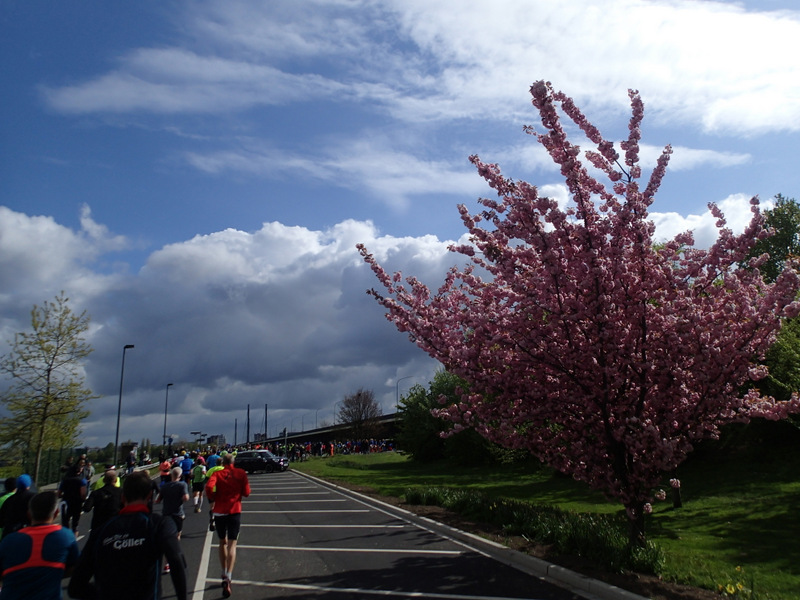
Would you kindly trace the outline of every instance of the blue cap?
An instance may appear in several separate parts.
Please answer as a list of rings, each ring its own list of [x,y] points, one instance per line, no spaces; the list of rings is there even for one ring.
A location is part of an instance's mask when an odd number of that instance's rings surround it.
[[[21,491],[30,488],[32,484],[32,478],[27,474],[21,474],[17,479],[17,490]]]

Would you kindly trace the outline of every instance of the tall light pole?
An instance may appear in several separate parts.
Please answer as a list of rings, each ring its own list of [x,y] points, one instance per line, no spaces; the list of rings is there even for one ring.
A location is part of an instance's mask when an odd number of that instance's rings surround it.
[[[135,345],[128,344],[123,347],[120,383],[118,407],[118,412],[116,426],[114,461],[114,465],[118,467],[119,441],[119,433],[121,414],[121,409],[123,389],[124,374],[125,356],[127,349],[133,349]]]
[[[406,376],[401,378],[396,381],[396,403],[395,411],[396,413],[399,409],[399,383],[406,379],[413,378],[416,376]]]
[[[166,455],[167,425],[168,403],[169,389],[174,384],[169,382],[166,386],[165,410],[164,423],[164,427],[162,444],[164,448],[165,453]]]
[[[336,422],[336,405],[341,403],[341,401],[337,401],[334,403],[333,416],[333,423],[335,426]]]

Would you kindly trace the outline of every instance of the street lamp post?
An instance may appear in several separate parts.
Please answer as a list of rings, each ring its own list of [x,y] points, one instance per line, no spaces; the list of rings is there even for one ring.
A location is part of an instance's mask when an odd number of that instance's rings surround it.
[[[166,447],[167,433],[166,435],[167,427],[168,401],[169,392],[169,388],[174,385],[172,383],[168,383],[166,387],[165,409],[164,424],[163,439],[162,443],[166,453]]]
[[[336,406],[341,403],[341,401],[337,401],[334,403],[333,416],[333,424],[336,425]]]
[[[416,376],[406,376],[401,378],[396,381],[396,403],[395,412],[398,412],[399,408],[399,383],[406,379],[413,378]]]
[[[119,466],[118,462],[119,446],[119,433],[121,414],[121,409],[123,389],[125,358],[126,350],[135,348],[131,343],[123,346],[123,350],[119,393],[118,412],[116,426],[114,461],[114,466]]]

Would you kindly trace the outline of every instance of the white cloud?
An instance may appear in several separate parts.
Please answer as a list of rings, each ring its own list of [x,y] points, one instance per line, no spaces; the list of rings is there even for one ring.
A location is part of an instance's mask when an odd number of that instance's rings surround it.
[[[726,168],[743,165],[751,162],[752,157],[748,154],[689,148],[682,146],[673,146],[673,153],[670,157],[668,170],[672,172],[683,171],[706,167]],[[642,166],[650,168],[654,167],[664,148],[644,144],[640,145],[640,158]]]
[[[738,4],[714,2],[624,0],[601,5],[587,0],[566,3],[518,1],[480,2],[397,0],[394,7],[406,32],[425,54],[435,57],[437,94],[432,94],[430,113],[450,104],[452,114],[474,114],[469,105],[505,113],[523,99],[519,94],[535,79],[550,79],[592,113],[602,110],[624,111],[627,100],[620,91],[632,86],[640,89],[648,105],[672,122],[701,124],[708,130],[748,133],[800,128],[800,87],[793,43],[800,35],[800,12],[747,12]],[[402,112],[408,117],[420,111],[419,97],[412,97]]]
[[[674,0],[622,0],[601,5],[589,0],[561,3],[544,0],[441,0],[399,0],[387,5],[364,2],[318,3],[310,14],[306,4],[258,7],[250,3],[228,2],[223,9],[212,2],[186,11],[183,26],[187,30],[181,46],[132,50],[110,73],[71,86],[43,88],[49,105],[63,112],[229,112],[254,106],[300,102],[313,97],[386,106],[401,121],[449,120],[456,118],[508,118],[526,113],[528,86],[536,79],[550,79],[592,113],[626,111],[627,99],[621,90],[636,86],[661,120],[699,125],[707,130],[743,134],[800,129],[800,82],[794,42],[800,35],[800,12],[750,12],[733,3]]]
[[[91,217],[91,208],[85,203],[81,208],[81,214],[80,218],[81,228],[85,235],[92,243],[93,251],[97,253],[123,250],[128,248],[130,244],[126,237],[122,235],[115,235],[111,234],[106,226],[98,223]]]
[[[323,97],[347,91],[342,85],[315,74],[290,74],[270,66],[236,59],[200,55],[181,48],[139,49],[127,56],[117,70],[87,82],[58,88],[45,86],[40,89],[51,108],[66,113],[80,113],[101,112],[122,113],[144,111],[159,113],[218,112],[241,110],[258,105],[270,105],[304,101],[314,97]]]
[[[128,244],[123,236],[110,236],[106,228],[93,222],[88,207],[83,207],[81,219],[82,231],[76,232],[57,223],[53,218],[45,216],[30,216],[0,205],[0,303],[21,302],[27,304],[40,304],[63,290],[71,297],[81,297],[115,282],[117,277],[95,273],[91,269],[91,264],[101,253],[122,249]]]
[[[370,197],[381,204],[400,209],[406,208],[410,197],[428,194],[450,194],[473,197],[486,188],[463,157],[456,165],[445,159],[426,159],[407,151],[393,148],[390,141],[382,139],[344,140],[329,147],[320,149],[315,156],[307,156],[256,145],[244,149],[215,151],[205,154],[195,151],[185,153],[184,158],[191,166],[215,175],[231,172],[241,172],[265,178],[303,177],[316,179],[334,186],[357,190],[367,190]]]
[[[27,235],[1,236],[4,257],[24,257],[46,233],[51,243],[38,257],[19,268],[11,261],[0,262],[0,276],[10,294],[3,298],[3,333],[25,330],[32,296],[19,293],[26,288],[46,295],[32,299],[36,304],[47,298],[46,284],[57,291],[61,283],[96,278],[72,303],[76,310],[86,309],[94,322],[89,340],[96,350],[87,363],[88,384],[104,397],[92,403],[92,415],[84,425],[88,443],[105,443],[109,420],[114,417],[121,345],[134,344],[126,359],[125,408],[122,436],[159,438],[164,384],[172,381],[170,423],[180,431],[211,426],[209,416],[221,409],[223,421],[217,425],[231,436],[233,414],[242,421],[247,404],[263,406],[266,398],[275,413],[300,421],[319,411],[328,411],[336,401],[359,387],[374,388],[377,398],[389,408],[395,391],[384,383],[407,371],[427,382],[437,366],[386,321],[379,306],[365,292],[377,282],[354,248],[357,242],[366,242],[383,256],[389,268],[403,266],[435,282],[455,258],[446,250],[447,242],[428,237],[396,239],[380,235],[370,223],[345,221],[323,232],[269,222],[256,232],[225,230],[167,246],[152,254],[140,274],[112,279],[92,274],[80,261],[96,252],[91,237],[77,234],[47,218],[32,218],[2,209],[0,231],[14,230]],[[44,251],[64,260],[56,264],[43,258]]]
[[[717,237],[716,219],[708,210],[702,214],[683,216],[673,212],[650,212],[650,218],[656,225],[656,231],[655,236],[657,240],[666,240],[686,231],[694,231],[695,246],[708,249]],[[752,217],[750,206],[750,197],[743,194],[734,194],[716,203],[725,215],[727,222],[726,226],[736,233],[741,233],[750,222]],[[770,207],[770,203],[766,203],[762,206],[762,210]]]

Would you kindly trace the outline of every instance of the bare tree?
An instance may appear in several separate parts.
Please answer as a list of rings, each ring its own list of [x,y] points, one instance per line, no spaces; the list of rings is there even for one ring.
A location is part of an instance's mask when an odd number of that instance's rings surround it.
[[[378,436],[380,428],[379,418],[382,414],[381,408],[374,395],[374,391],[361,388],[356,392],[344,397],[339,413],[339,421],[350,426],[352,438],[359,440]]]

